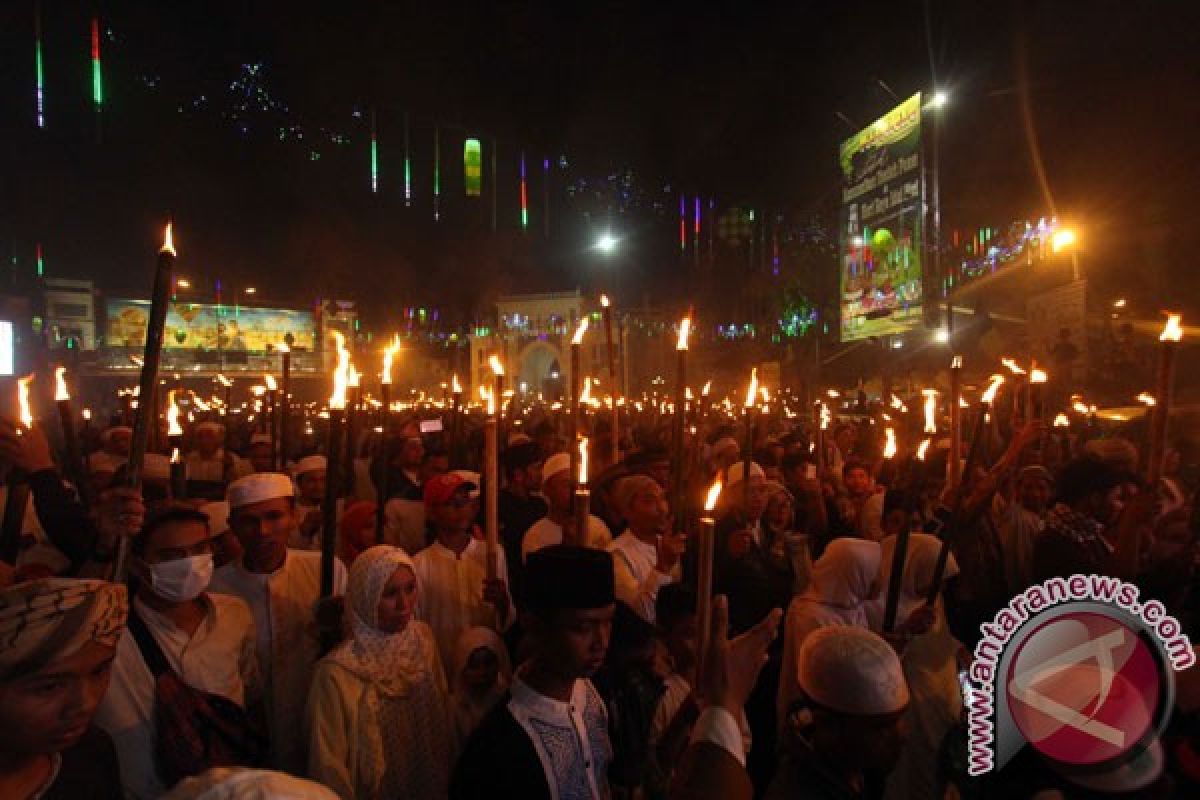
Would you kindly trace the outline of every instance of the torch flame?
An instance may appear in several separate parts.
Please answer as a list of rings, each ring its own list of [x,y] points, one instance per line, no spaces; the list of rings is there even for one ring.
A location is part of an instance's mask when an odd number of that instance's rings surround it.
[[[828,407],[822,402],[820,405],[820,423],[819,421],[820,430],[828,430],[832,421],[832,415]]]
[[[452,380],[451,385],[452,393],[456,394],[460,394],[464,391],[456,373],[452,374]]]
[[[1089,413],[1089,408],[1086,404],[1079,400],[1073,400],[1072,405],[1072,409],[1076,412],[1080,414],[1085,414]]]
[[[600,297],[600,303],[603,308],[610,308],[610,301],[606,294],[602,294]]]
[[[988,387],[984,392],[981,398],[982,402],[988,405],[991,405],[1000,386],[1005,380],[1004,376],[999,374],[993,374],[990,379],[991,382]]]
[[[494,376],[499,377],[505,375],[505,370],[503,365],[499,358],[494,354],[489,357],[489,364]]]
[[[762,400],[764,404],[770,404],[770,395],[769,391],[767,387],[763,386],[759,390]]]
[[[1136,399],[1147,406],[1156,406],[1156,398],[1152,395],[1146,392],[1143,392],[1138,395]]]
[[[20,421],[25,428],[31,428],[33,423],[33,419],[30,407],[30,386],[34,378],[33,373],[18,380],[18,400]]]
[[[168,427],[168,436],[182,436],[184,432],[179,422],[180,414],[180,410],[176,402],[176,390],[173,389],[168,392],[166,416]]]
[[[217,381],[224,387],[231,387],[233,384],[232,380],[228,378],[222,374],[217,374]]]
[[[479,388],[479,394],[481,399],[485,404],[487,416],[494,416],[496,412],[495,396],[491,389],[481,385]]]
[[[349,374],[351,370],[349,351],[345,348],[345,338],[341,332],[333,331],[337,356],[337,364],[333,373],[333,390],[329,400],[329,408],[333,410],[344,410],[346,405],[346,391],[349,380]]]
[[[916,456],[918,460],[924,461],[926,457],[927,452],[932,440],[927,438],[922,441],[917,450]]]
[[[1022,375],[1027,374],[1025,370],[1017,364],[1015,360],[1009,357],[1002,357],[1001,362],[1005,367],[1009,369],[1012,374],[1017,375]]]
[[[82,419],[89,421],[92,419],[92,413],[90,408],[84,408],[81,413]]]
[[[290,346],[285,342],[281,341],[275,345],[275,350],[281,354],[286,353],[290,353]]]
[[[165,227],[163,244],[160,252],[170,254],[171,256],[175,256],[176,252],[173,241],[173,224],[168,222]]]
[[[588,404],[591,400],[591,389],[592,379],[588,376],[584,376],[582,390],[578,399],[580,404]]]
[[[676,349],[679,351],[686,351],[688,348],[688,340],[690,331],[691,323],[690,317],[684,317],[680,323]]]
[[[1070,423],[1069,419],[1066,414],[1060,412],[1055,416],[1053,423],[1053,427],[1069,427]]]
[[[712,381],[708,380],[704,385],[701,393],[702,397],[706,397],[709,395],[712,385]]]
[[[581,317],[571,342],[571,346],[577,346],[582,344],[583,337],[588,328],[588,317],[585,316]]]
[[[758,389],[757,368],[753,367],[752,373],[744,404],[744,407],[749,408],[755,406],[758,393]]]
[[[65,378],[66,367],[62,366],[58,366],[55,370],[55,383],[56,387],[55,394],[55,402],[61,402],[70,400],[68,389]]]
[[[895,433],[893,428],[889,427],[885,429],[886,442],[883,454],[884,459],[891,459],[897,454],[897,445]]]
[[[394,356],[400,351],[400,340],[398,334],[395,334],[391,344],[383,350],[383,358],[381,379],[381,383],[389,386],[392,382],[392,376],[391,374]]]
[[[924,425],[923,432],[930,434],[937,434],[937,400],[938,392],[934,389],[923,389],[921,394],[925,397],[923,410],[924,414]]]
[[[581,485],[586,485],[588,481],[588,437],[585,436],[580,439],[578,447],[579,451],[579,460],[578,483]]]
[[[1165,341],[1177,342],[1181,340],[1183,334],[1183,330],[1181,325],[1182,315],[1180,314],[1168,312],[1168,318],[1158,340]]]
[[[272,391],[277,391],[278,388],[277,383],[273,375],[269,374],[264,375],[264,380],[267,390]]]
[[[348,379],[348,388],[360,388],[361,375],[352,364],[350,365]]]
[[[903,413],[907,413],[908,409],[898,396],[893,393],[891,396],[891,407]]]
[[[722,490],[722,483],[719,479],[712,484],[707,493],[704,508],[705,512],[712,512],[717,503]]]
[[[1046,383],[1048,380],[1048,374],[1043,370],[1035,366],[1031,367],[1030,383]]]

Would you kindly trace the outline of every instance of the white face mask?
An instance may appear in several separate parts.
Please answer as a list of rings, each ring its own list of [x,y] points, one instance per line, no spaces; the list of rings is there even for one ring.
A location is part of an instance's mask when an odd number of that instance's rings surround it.
[[[203,554],[149,565],[149,569],[152,589],[157,595],[168,602],[181,603],[194,599],[208,587],[214,570],[214,562],[212,554]]]

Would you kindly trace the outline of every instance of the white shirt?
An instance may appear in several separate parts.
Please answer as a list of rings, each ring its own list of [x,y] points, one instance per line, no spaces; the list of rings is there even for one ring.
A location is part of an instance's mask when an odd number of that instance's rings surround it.
[[[215,572],[210,591],[234,595],[245,601],[254,618],[258,659],[264,679],[273,768],[303,776],[307,763],[304,729],[304,699],[308,694],[314,667],[321,654],[314,609],[319,598],[321,555],[315,552],[289,550],[283,565],[272,574],[250,573],[238,562],[225,565]],[[333,590],[334,596],[344,594],[347,577],[345,567],[335,558]]]
[[[522,561],[526,561],[529,554],[546,547],[561,544],[563,540],[563,527],[548,517],[544,517],[529,528],[522,539],[521,547]],[[607,550],[612,541],[611,533],[602,519],[594,515],[589,515],[588,525],[587,546],[594,549]]]
[[[214,482],[225,482],[226,451],[222,447],[210,458],[205,458],[197,451],[190,452],[185,457],[187,479],[192,480]],[[250,463],[233,454],[228,454],[231,460],[232,474],[228,480],[232,480],[252,473],[253,469]]]
[[[618,599],[627,604],[645,620],[654,625],[656,618],[655,603],[659,587],[679,580],[681,576],[680,564],[676,564],[669,574],[662,573],[656,567],[658,557],[656,545],[639,540],[631,531],[627,530],[608,547],[613,556],[615,579],[615,589]]]
[[[455,650],[459,636],[469,627],[482,626],[504,632],[512,625],[514,617],[512,610],[497,624],[497,611],[493,605],[483,600],[483,584],[487,574],[487,546],[485,542],[472,538],[459,556],[438,541],[413,556],[419,594],[417,616],[431,627],[444,668],[450,670],[455,660]],[[507,584],[509,578],[503,548],[497,548],[496,577]],[[453,676],[447,675],[448,683]]]
[[[200,690],[221,695],[244,707],[258,703],[260,693],[253,621],[250,611],[242,600],[225,594],[202,595],[207,607],[205,618],[190,636],[166,617],[135,598],[132,608],[144,622],[174,673],[188,685]],[[120,763],[122,779],[127,795],[136,798],[158,798],[167,788],[159,780],[155,764],[156,716],[155,680],[131,632],[127,628],[119,639],[110,684],[95,716],[95,723],[112,737]]]

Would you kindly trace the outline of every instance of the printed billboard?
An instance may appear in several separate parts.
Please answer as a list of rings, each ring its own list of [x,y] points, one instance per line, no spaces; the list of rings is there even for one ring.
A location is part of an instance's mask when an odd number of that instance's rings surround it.
[[[840,145],[839,160],[843,179],[840,218],[840,269],[841,341],[905,332],[919,324],[922,318],[922,174],[920,132],[921,94],[917,93]]]
[[[313,312],[283,309],[237,307],[223,305],[192,303],[172,303],[168,309],[164,338],[164,348],[243,352],[264,352],[267,347],[290,341],[291,349],[313,351],[315,338],[315,320]],[[107,302],[106,342],[109,347],[144,348],[150,309],[149,301],[110,298]]]

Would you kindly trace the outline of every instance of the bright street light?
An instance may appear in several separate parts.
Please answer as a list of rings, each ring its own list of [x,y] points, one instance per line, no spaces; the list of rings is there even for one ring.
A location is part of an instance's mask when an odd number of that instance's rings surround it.
[[[929,103],[930,107],[934,109],[940,109],[948,103],[948,94],[942,90],[938,90],[933,93]]]
[[[1077,241],[1077,235],[1075,230],[1068,228],[1064,228],[1055,231],[1052,235],[1051,240],[1051,247],[1053,252],[1057,253],[1074,246]]]
[[[256,289],[255,287],[248,287],[243,290],[245,294],[255,294],[257,290]]]
[[[187,289],[191,289],[191,284],[187,279],[183,278],[176,278],[176,284],[177,288]]]
[[[618,244],[617,238],[610,233],[606,232],[598,237],[595,244],[596,249],[604,253],[610,253],[614,252]]]
[[[934,334],[934,341],[940,344],[945,344],[949,342],[950,336],[948,330],[945,328],[938,328]]]

